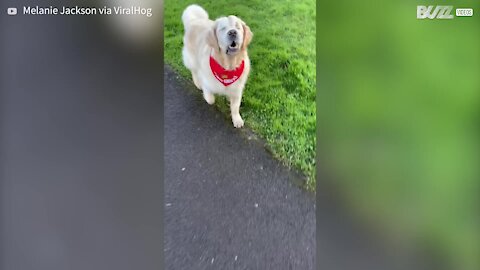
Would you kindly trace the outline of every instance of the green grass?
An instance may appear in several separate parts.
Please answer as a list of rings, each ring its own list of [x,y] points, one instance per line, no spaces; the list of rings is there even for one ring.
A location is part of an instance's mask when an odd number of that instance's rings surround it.
[[[190,79],[189,71],[183,66],[181,54],[183,31],[181,19],[182,12],[189,4],[196,3],[206,9],[211,19],[227,15],[235,15],[243,19],[250,27],[254,35],[248,50],[252,65],[252,70],[244,92],[241,112],[247,126],[266,140],[275,156],[286,164],[304,172],[307,177],[307,188],[313,190],[315,185],[316,111],[315,100],[316,96],[315,41],[315,0],[290,0],[284,1],[262,0],[230,1],[205,1],[169,0],[165,2],[164,21],[164,54],[165,62],[170,65],[182,75]],[[225,98],[217,98],[217,105],[226,114],[229,110]]]

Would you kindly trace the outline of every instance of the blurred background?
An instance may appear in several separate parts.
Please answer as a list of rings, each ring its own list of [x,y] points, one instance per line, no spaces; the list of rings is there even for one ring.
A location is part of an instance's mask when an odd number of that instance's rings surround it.
[[[159,269],[163,255],[162,226],[163,102],[162,98],[163,74],[162,49],[162,1],[63,1],[0,1],[0,33],[2,38],[0,48],[0,270],[27,269]],[[14,6],[21,9],[23,5],[66,6],[140,5],[151,8],[153,15],[149,20],[136,16],[10,16],[6,14],[7,7]]]
[[[375,231],[384,233],[386,239],[403,248],[420,251],[440,262],[448,269],[457,270],[480,269],[480,243],[479,239],[480,217],[479,147],[480,55],[480,18],[477,13],[472,17],[456,17],[452,20],[417,20],[416,5],[452,5],[456,8],[472,8],[478,13],[480,2],[471,0],[441,1],[420,1],[343,1],[317,1],[317,103],[319,175],[317,190],[327,185],[337,190],[354,215],[367,224]]]

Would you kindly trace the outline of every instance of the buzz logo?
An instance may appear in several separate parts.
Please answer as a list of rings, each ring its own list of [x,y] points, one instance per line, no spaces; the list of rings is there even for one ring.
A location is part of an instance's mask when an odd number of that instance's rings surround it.
[[[417,19],[427,19],[425,18],[432,19],[453,19],[454,17],[452,14],[453,6],[417,6]]]

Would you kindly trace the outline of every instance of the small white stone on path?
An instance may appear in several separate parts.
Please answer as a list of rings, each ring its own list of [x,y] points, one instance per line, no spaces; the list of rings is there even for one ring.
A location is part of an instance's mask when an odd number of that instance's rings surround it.
[[[238,257],[239,256],[235,256],[235,261],[237,261]]]
[[[258,203],[255,203],[255,208],[258,208]]]
[[[166,205],[167,207],[171,206],[171,203],[167,203]]]
[[[215,259],[213,258],[212,257],[211,264],[213,264]]]
[[[185,171],[186,168],[184,167],[180,170]]]

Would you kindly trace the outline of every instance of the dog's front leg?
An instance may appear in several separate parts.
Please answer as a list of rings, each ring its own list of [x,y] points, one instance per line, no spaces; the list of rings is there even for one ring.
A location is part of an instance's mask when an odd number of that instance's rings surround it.
[[[230,96],[230,105],[232,121],[235,128],[239,128],[243,127],[244,123],[244,122],[239,112],[240,107],[241,103],[241,95],[240,97],[234,96]]]
[[[211,105],[214,104],[215,100],[215,98],[214,94],[210,92],[207,90],[203,89],[203,95],[206,102]]]
[[[198,76],[197,78],[196,72],[192,71],[192,78],[194,83],[197,88],[201,90],[202,89],[200,84],[199,81]]]

